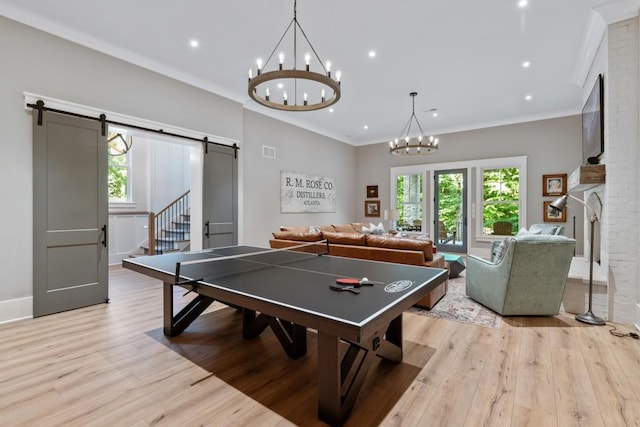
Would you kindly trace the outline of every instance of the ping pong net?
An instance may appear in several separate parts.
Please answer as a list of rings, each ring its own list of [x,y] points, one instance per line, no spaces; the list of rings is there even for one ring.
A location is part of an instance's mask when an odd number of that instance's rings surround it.
[[[195,284],[201,281],[211,282],[222,278],[274,267],[294,264],[301,261],[329,253],[328,241],[324,240],[319,242],[310,242],[285,248],[273,249],[228,255],[224,255],[224,248],[199,253],[202,258],[190,261],[177,262],[175,272],[175,285],[182,285]],[[319,250],[319,243],[325,244],[323,250]]]

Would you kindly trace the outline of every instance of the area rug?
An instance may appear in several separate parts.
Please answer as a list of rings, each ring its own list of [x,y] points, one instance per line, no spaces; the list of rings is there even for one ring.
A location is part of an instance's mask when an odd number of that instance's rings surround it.
[[[414,307],[409,310],[410,312],[435,318],[446,319],[495,329],[499,329],[501,324],[501,317],[496,313],[488,309],[474,301],[465,294],[465,278],[462,276],[457,278],[449,280],[449,287],[446,295],[430,310]]]

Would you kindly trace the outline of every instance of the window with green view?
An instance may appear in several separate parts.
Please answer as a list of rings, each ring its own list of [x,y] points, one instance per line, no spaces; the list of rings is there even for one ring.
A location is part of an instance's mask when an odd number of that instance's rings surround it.
[[[123,143],[126,137],[121,134],[109,132],[108,179],[108,186],[109,202],[131,202],[130,185],[130,145],[127,148]],[[129,136],[128,143],[131,145],[132,141]]]
[[[397,226],[399,230],[421,231],[421,226],[423,215],[423,174],[412,174],[410,175],[398,175],[396,178],[396,207],[399,218]]]
[[[506,168],[482,169],[483,189],[482,222],[483,235],[509,235],[517,231],[519,227],[520,209],[520,170],[516,167]]]

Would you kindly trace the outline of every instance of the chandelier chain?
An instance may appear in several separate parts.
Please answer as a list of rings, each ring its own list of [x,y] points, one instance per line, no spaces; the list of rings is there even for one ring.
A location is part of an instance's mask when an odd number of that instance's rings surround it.
[[[271,53],[265,62],[263,67],[267,68],[266,67],[266,66],[269,62],[273,56],[274,54],[278,49],[282,41],[288,32],[291,26],[295,21],[295,18],[290,21],[290,22]],[[294,26],[294,30],[295,32],[295,28]],[[295,68],[295,64],[294,62],[294,66]]]

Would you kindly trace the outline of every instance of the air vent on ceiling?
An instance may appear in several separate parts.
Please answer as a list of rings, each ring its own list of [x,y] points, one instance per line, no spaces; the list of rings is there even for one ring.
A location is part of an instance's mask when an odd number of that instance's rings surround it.
[[[276,158],[276,151],[275,147],[272,147],[264,145],[262,147],[262,153],[263,157],[274,159]]]

